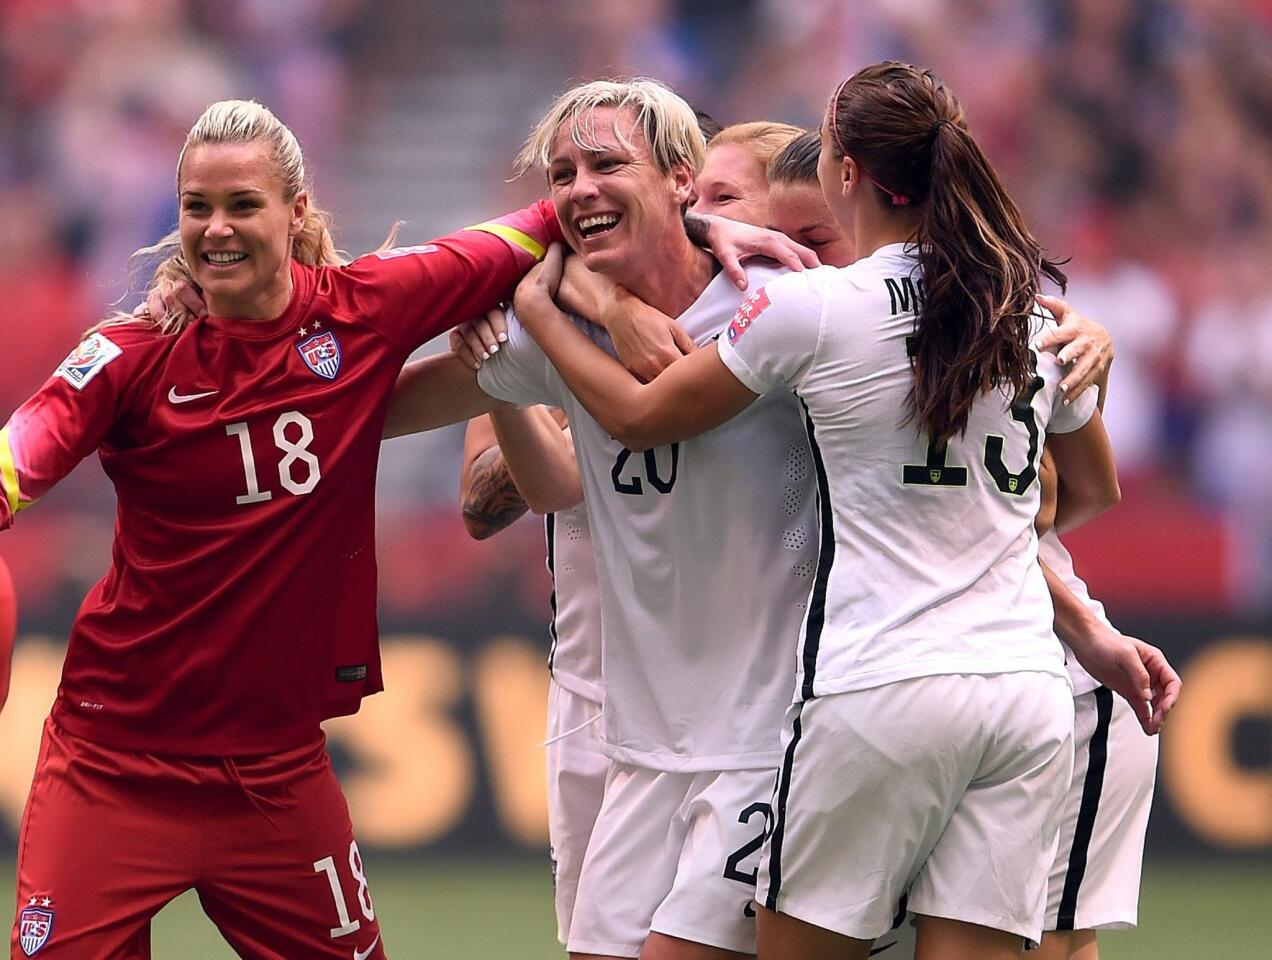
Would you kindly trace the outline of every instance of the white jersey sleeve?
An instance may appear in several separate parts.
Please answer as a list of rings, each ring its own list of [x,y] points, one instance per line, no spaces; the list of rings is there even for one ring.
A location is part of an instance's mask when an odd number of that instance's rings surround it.
[[[811,365],[821,338],[823,297],[809,272],[785,275],[760,288],[740,305],[725,334],[717,341],[720,359],[747,388],[761,395],[782,386],[793,389],[798,387]]]
[[[1038,333],[1033,339],[1037,356],[1037,372],[1052,389],[1047,391],[1052,398],[1050,419],[1046,428],[1048,433],[1062,434],[1076,431],[1085,425],[1091,418],[1097,406],[1098,391],[1093,388],[1085,391],[1071,403],[1065,404],[1066,395],[1058,387],[1059,382],[1063,379],[1065,372],[1054,353],[1037,349],[1037,341],[1043,332],[1055,328],[1056,324],[1048,314],[1040,319],[1041,323]]]
[[[564,385],[545,353],[517,318],[515,313],[510,307],[506,312],[508,341],[478,369],[478,383],[483,391],[494,398],[521,406],[544,403],[561,406],[561,395]]]

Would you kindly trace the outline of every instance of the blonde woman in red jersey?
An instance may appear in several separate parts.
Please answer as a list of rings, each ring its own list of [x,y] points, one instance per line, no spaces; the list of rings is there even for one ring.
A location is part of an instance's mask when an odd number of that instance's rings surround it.
[[[111,568],[89,593],[72,628],[61,685],[45,732],[21,833],[12,954],[53,958],[148,958],[149,919],[167,902],[191,887],[230,945],[243,957],[384,957],[384,948],[345,802],[324,748],[321,720],[357,711],[361,698],[382,688],[376,643],[373,490],[381,428],[398,369],[412,349],[466,317],[494,306],[560,233],[551,205],[542,204],[423,246],[389,251],[342,265],[306,185],[300,149],[290,132],[258,104],[236,101],[213,104],[191,129],[178,165],[180,257],[169,264],[202,288],[210,316],[191,321],[121,319],[98,326],[0,432],[0,529],[95,449],[116,488],[120,505]]]

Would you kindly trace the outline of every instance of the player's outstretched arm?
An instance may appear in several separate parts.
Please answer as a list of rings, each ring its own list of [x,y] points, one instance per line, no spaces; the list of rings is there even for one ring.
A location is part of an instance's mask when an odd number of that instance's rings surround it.
[[[1040,539],[1054,527],[1058,502],[1058,488],[1059,484],[1054,459],[1049,450],[1044,447],[1038,470],[1040,489],[1040,506],[1035,521],[1035,529]]]
[[[479,388],[474,370],[453,354],[446,353],[408,362],[399,374],[390,403],[382,437],[387,439],[465,421],[491,411],[498,402]]]
[[[1073,651],[1079,662],[1092,677],[1124,698],[1132,708],[1142,728],[1149,735],[1157,734],[1178,697],[1181,687],[1180,678],[1159,649],[1138,639],[1125,636],[1109,628],[1084,604],[1046,564],[1041,563],[1055,608],[1055,632]]]
[[[579,331],[557,307],[554,298],[562,270],[562,252],[554,246],[542,264],[530,273],[518,288],[514,304],[519,318],[553,363],[573,393],[600,424],[629,449],[636,451],[696,436],[730,419],[758,398],[729,371],[715,350],[699,350],[675,362],[652,382],[644,385]]]

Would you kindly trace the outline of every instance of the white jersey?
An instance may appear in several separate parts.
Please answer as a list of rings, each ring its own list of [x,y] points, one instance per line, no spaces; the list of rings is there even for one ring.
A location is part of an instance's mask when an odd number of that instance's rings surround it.
[[[601,660],[601,620],[596,568],[585,506],[581,504],[546,516],[547,566],[553,578],[551,635],[552,642],[548,667],[555,681],[573,693],[599,703],[604,701]]]
[[[816,563],[815,498],[809,448],[795,397],[786,390],[759,401],[729,423],[691,440],[634,454],[612,438],[583,408],[524,328],[509,315],[509,342],[480,368],[479,383],[490,395],[519,404],[548,403],[564,409],[570,422],[593,539],[601,595],[606,748],[610,757],[631,765],[683,772],[774,767],[780,762],[780,722],[794,690],[793,664],[800,623]],[[717,275],[678,321],[698,344],[707,344],[726,327],[743,297],[724,275]],[[748,269],[752,290],[779,274],[773,267]],[[603,348],[613,351],[605,332],[579,319],[576,323]]]
[[[907,353],[922,289],[917,258],[895,243],[844,269],[824,268],[779,278],[752,296],[719,343],[720,357],[741,382],[757,393],[796,391],[806,410],[821,502],[820,561],[799,651],[800,693],[803,698],[862,689],[922,675],[1043,671],[1066,677],[1062,652],[1051,631],[1053,609],[1038,561],[1034,520],[1040,503],[1037,470],[1045,431],[1075,431],[1089,419],[1096,400],[1089,392],[1066,407],[1057,388],[1062,373],[1053,355],[1041,354],[1028,403],[1012,404],[1003,391],[975,401],[965,433],[936,450],[914,423],[903,425],[914,376]]]
[[[1116,630],[1108,619],[1103,604],[1091,596],[1086,585],[1075,572],[1072,557],[1054,530],[1050,530],[1039,539],[1039,556],[1080,601],[1102,622],[1112,630]],[[1070,648],[1061,641],[1065,656],[1067,670],[1074,688],[1075,697],[1090,692],[1102,685],[1081,667]]]

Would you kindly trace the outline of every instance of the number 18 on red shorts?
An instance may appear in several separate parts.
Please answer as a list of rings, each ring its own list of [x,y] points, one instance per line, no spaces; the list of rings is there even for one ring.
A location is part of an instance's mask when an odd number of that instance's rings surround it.
[[[19,841],[17,913],[11,936],[11,957],[148,960],[150,920],[164,905],[188,889],[196,889],[204,910],[239,956],[260,960],[303,957],[384,960],[384,947],[348,811],[321,736],[301,746],[266,756],[226,758],[171,757],[120,750],[71,736],[50,721],[46,725]]]

